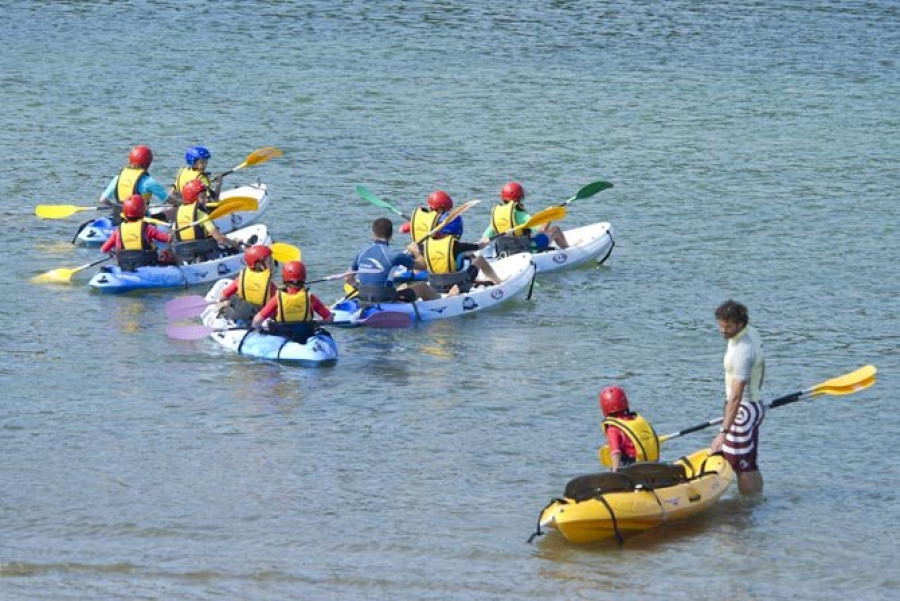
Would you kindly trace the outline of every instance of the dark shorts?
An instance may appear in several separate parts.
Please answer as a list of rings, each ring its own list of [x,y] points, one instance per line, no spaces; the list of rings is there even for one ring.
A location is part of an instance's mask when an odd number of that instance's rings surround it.
[[[758,471],[757,460],[759,441],[759,428],[765,416],[765,409],[762,403],[746,403],[742,402],[734,422],[727,433],[725,442],[721,451],[736,473]]]

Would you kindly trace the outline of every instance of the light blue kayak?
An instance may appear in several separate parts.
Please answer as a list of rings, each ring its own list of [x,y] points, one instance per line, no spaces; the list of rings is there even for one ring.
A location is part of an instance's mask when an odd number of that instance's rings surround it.
[[[288,338],[238,326],[220,315],[220,308],[215,304],[221,297],[221,292],[233,280],[223,279],[215,283],[211,290],[207,293],[206,298],[211,303],[204,311],[201,317],[204,324],[212,329],[208,336],[226,348],[243,355],[263,359],[280,361],[307,367],[317,367],[336,364],[338,357],[338,345],[324,329],[311,336],[303,343]]]

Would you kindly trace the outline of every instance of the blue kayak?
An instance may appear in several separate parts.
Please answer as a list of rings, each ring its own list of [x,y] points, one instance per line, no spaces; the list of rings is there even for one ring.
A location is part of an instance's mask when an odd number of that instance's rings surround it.
[[[245,265],[243,252],[210,261],[175,265],[165,265],[140,267],[133,271],[125,271],[117,266],[106,266],[91,278],[88,284],[94,289],[106,293],[115,293],[164,288],[181,288],[201,284],[207,284],[226,277],[234,277]],[[265,225],[254,225],[226,235],[231,239],[248,245],[257,244],[272,244]]]

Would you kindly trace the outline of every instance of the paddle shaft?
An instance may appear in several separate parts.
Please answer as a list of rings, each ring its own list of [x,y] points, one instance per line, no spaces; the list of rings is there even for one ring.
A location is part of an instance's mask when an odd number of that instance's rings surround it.
[[[764,404],[765,409],[772,409],[780,407],[820,394],[828,394],[824,391],[816,393],[816,387],[782,396]],[[724,417],[719,417],[670,434],[664,435],[659,437],[660,442],[691,433],[719,424],[723,421]],[[856,390],[848,388],[848,390]]]

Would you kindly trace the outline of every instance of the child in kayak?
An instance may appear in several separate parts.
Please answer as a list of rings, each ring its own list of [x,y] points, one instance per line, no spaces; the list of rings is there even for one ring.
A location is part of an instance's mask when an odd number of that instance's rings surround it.
[[[531,217],[524,208],[525,190],[519,182],[509,182],[502,187],[501,194],[501,202],[492,209],[490,226],[483,232],[482,243],[486,244],[497,234],[504,234],[499,237],[493,242],[498,256],[506,256],[520,252],[540,251],[549,248],[551,240],[560,249],[568,248],[569,244],[559,227],[546,224],[539,233],[533,234],[528,230],[523,230],[513,234],[504,233],[529,221]]]
[[[119,267],[124,271],[133,271],[140,267],[156,265],[160,263],[168,263],[172,261],[171,253],[158,254],[154,241],[166,243],[171,243],[171,236],[167,233],[159,231],[154,225],[144,221],[145,211],[145,203],[142,196],[136,194],[123,201],[121,217],[125,220],[118,225],[111,235],[101,247],[101,252],[106,253],[111,251],[115,254]]]
[[[319,323],[330,323],[333,319],[333,314],[319,299],[306,288],[306,267],[301,261],[289,261],[282,266],[282,277],[284,289],[277,292],[254,317],[252,323],[253,327],[263,327],[267,332],[294,340],[302,344],[319,329]],[[321,318],[321,322],[314,319],[316,314]]]
[[[657,461],[659,457],[659,441],[655,432],[648,422],[637,413],[631,412],[625,391],[617,386],[608,386],[599,393],[599,403],[604,416],[602,425],[609,447],[612,472],[637,461]]]
[[[257,312],[264,306],[277,294],[277,287],[273,280],[274,261],[271,249],[264,245],[254,245],[247,249],[244,254],[246,266],[239,274],[222,292],[221,299],[226,302],[222,314],[225,318],[233,321],[240,325],[249,324]]]

